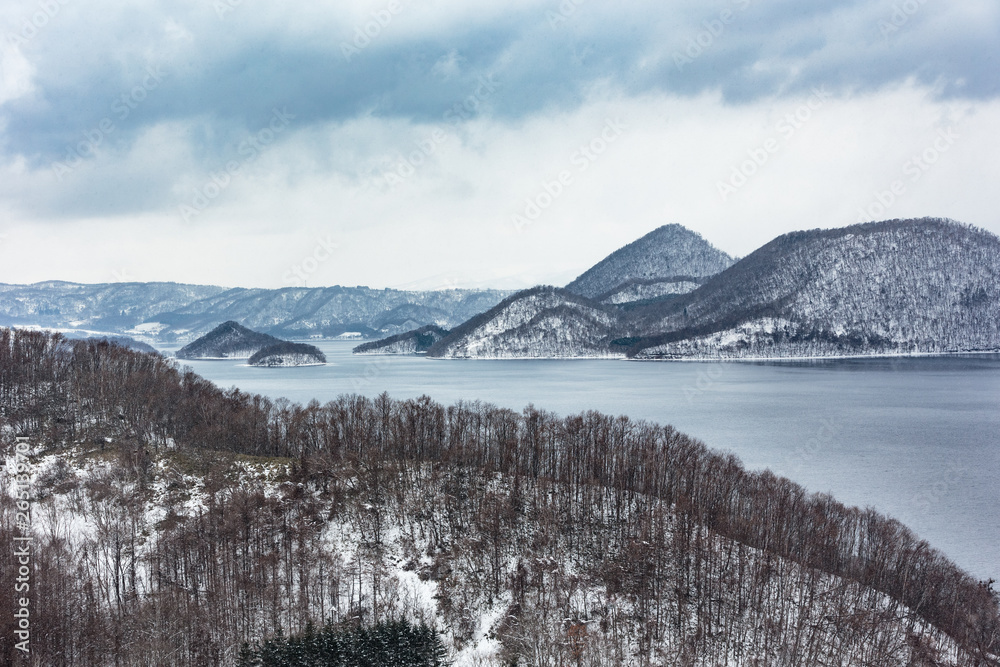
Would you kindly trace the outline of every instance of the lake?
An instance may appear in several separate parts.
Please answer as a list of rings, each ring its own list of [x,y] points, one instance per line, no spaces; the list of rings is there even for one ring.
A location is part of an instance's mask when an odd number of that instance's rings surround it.
[[[305,403],[316,397],[322,403],[346,392],[374,396],[386,390],[394,399],[428,395],[441,403],[478,399],[519,410],[528,404],[564,415],[591,409],[669,424],[717,449],[735,452],[749,468],[769,468],[813,491],[829,492],[846,504],[873,507],[900,520],[976,577],[1000,579],[1000,355],[753,363],[635,362],[600,360],[433,360],[420,357],[356,356],[350,352],[355,342],[330,341],[317,344],[328,355],[328,366],[291,369],[252,368],[237,361],[183,362],[219,385]]]

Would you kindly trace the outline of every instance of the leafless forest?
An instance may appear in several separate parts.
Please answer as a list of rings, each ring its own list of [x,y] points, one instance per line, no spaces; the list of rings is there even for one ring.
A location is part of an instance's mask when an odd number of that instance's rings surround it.
[[[362,624],[404,617],[440,629],[456,654],[476,642],[495,641],[503,664],[558,665],[995,665],[1000,648],[1000,610],[991,582],[977,582],[895,520],[807,492],[789,480],[744,469],[735,457],[721,455],[670,427],[592,413],[562,417],[528,406],[522,413],[475,402],[444,407],[432,401],[350,396],[304,406],[219,388],[164,358],[103,343],[67,341],[57,335],[0,330],[0,435],[9,458],[17,435],[29,438],[33,448],[32,663],[39,665],[232,665],[243,643],[329,621]],[[0,560],[0,664],[23,664],[14,648],[14,555],[5,545]],[[0,499],[0,544],[9,545],[17,529],[12,470],[8,469]],[[432,590],[431,607],[413,591]]]

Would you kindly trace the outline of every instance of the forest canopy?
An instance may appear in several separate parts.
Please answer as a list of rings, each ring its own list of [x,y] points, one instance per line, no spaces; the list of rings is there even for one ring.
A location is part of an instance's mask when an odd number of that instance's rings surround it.
[[[403,618],[446,632],[453,650],[493,641],[505,663],[555,661],[600,665],[618,661],[752,664],[862,659],[869,664],[995,664],[1000,647],[1000,613],[991,582],[976,581],[896,520],[806,490],[767,471],[755,472],[670,427],[592,412],[562,417],[528,406],[521,413],[478,402],[443,406],[426,397],[408,400],[352,395],[305,406],[216,386],[160,355],[135,352],[107,342],[69,341],[56,334],[0,329],[0,432],[9,455],[16,437],[27,437],[34,447],[36,503],[55,518],[39,525],[32,604],[33,650],[44,665],[142,665],[147,658],[179,665],[233,664],[243,643],[266,641],[281,629],[295,636],[328,622],[373,625]],[[0,661],[13,659],[13,599],[0,595]],[[9,543],[16,528],[10,489],[0,495],[0,539]],[[12,591],[13,554],[0,554],[0,588]],[[410,591],[434,591],[431,603]]]

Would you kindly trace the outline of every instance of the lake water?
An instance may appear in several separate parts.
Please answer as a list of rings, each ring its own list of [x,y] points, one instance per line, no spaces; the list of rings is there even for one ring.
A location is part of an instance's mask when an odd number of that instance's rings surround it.
[[[230,361],[184,362],[218,385],[306,403],[315,397],[322,403],[346,392],[374,396],[386,390],[394,399],[427,395],[441,403],[479,399],[519,410],[529,404],[564,415],[591,409],[669,424],[706,442],[711,448],[735,452],[749,468],[769,468],[813,491],[829,492],[844,503],[872,507],[897,518],[978,578],[1000,578],[1000,355],[979,356],[760,363],[670,363],[597,360],[432,360],[419,357],[355,356],[350,351],[355,343],[336,341],[317,344],[328,355],[328,366],[291,369],[254,368]]]

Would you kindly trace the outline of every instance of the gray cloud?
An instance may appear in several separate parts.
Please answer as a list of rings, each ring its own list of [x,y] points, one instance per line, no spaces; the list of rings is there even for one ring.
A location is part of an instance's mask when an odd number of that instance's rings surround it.
[[[691,3],[639,2],[613,7],[584,2],[569,16],[559,15],[559,2],[522,3],[505,12],[465,13],[461,22],[408,5],[364,47],[353,44],[356,29],[371,19],[331,11],[287,9],[272,16],[245,2],[221,19],[208,3],[145,2],[142,8],[68,3],[37,34],[25,39],[23,20],[38,8],[30,1],[4,9],[5,34],[33,67],[33,92],[0,104],[3,154],[23,156],[32,169],[47,169],[55,162],[102,163],[86,177],[78,174],[42,207],[52,215],[64,210],[122,213],[169,202],[178,167],[209,170],[233,156],[247,134],[265,126],[274,109],[289,109],[299,128],[366,117],[433,122],[475,90],[484,76],[492,75],[503,85],[481,110],[511,121],[582,104],[597,86],[630,96],[658,93],[693,95],[716,90],[732,105],[799,93],[821,85],[842,96],[912,80],[931,87],[942,97],[992,99],[999,95],[1000,13],[991,6],[979,7],[977,16],[938,3],[846,0],[804,4],[796,0],[733,0]],[[173,137],[186,143],[183,155],[124,174],[115,172],[152,128],[171,124],[184,129]],[[359,49],[345,56],[345,42]]]

